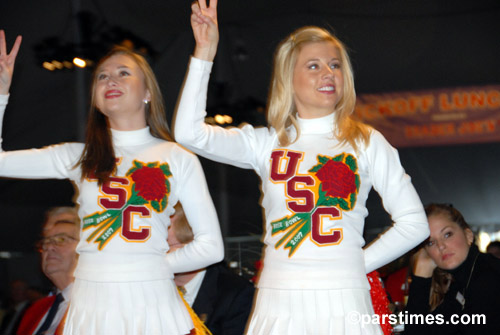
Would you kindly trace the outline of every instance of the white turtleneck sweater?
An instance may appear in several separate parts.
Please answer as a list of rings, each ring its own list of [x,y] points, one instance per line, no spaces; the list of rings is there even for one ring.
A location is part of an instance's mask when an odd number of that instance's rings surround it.
[[[176,117],[175,132],[177,141],[206,158],[244,168],[254,169],[261,179],[263,196],[262,205],[265,211],[265,252],[264,267],[258,283],[259,287],[282,289],[314,289],[369,288],[365,274],[382,266],[407,252],[429,235],[427,220],[420,199],[400,163],[397,152],[377,130],[371,130],[370,145],[359,150],[358,155],[349,144],[340,145],[333,135],[334,114],[314,119],[298,119],[301,134],[297,141],[286,147],[280,147],[274,128],[255,128],[249,125],[228,129],[204,124],[207,89],[212,64],[192,57]],[[363,237],[364,220],[368,213],[365,203],[372,186],[380,194],[385,208],[392,217],[393,226],[368,247],[363,249],[365,243]],[[318,171],[331,160],[333,167],[326,174]],[[292,127],[289,132],[292,138],[296,137]]]
[[[80,143],[66,143],[39,149],[0,152],[0,176],[16,178],[41,179],[47,178],[70,179],[78,189],[79,215],[82,221],[82,228],[77,249],[79,256],[75,277],[92,281],[114,282],[152,280],[173,278],[173,273],[190,271],[202,268],[223,259],[223,245],[216,212],[209,193],[201,166],[196,156],[176,144],[153,137],[148,128],[132,131],[112,131],[112,139],[116,156],[118,160],[116,173],[108,183],[98,187],[97,180],[87,178],[81,181],[81,169],[75,166],[81,155],[84,146]],[[168,254],[167,231],[175,205],[180,200],[195,235],[194,241],[185,247]],[[9,96],[0,95],[0,120],[2,120]]]

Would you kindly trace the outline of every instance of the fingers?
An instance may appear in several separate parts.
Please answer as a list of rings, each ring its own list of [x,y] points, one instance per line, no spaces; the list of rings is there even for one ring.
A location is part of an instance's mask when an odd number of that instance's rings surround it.
[[[18,35],[20,36],[17,36],[16,40],[9,56],[12,60],[12,61],[16,59],[18,52],[19,51],[22,40],[22,36]]]
[[[193,16],[194,14],[194,18],[198,18],[198,20],[203,15],[199,3],[195,1],[195,2],[192,3],[191,7]]]
[[[22,40],[22,36],[17,36],[16,40],[10,54],[7,54],[7,50],[5,32],[4,30],[0,30],[0,55],[3,56],[8,57],[11,59],[15,60],[16,57],[20,48],[20,47]]]
[[[199,12],[200,10],[200,6],[198,1],[194,1],[191,5],[191,8],[193,12]]]
[[[204,2],[205,1],[200,1],[198,2],[193,2],[191,8],[192,8],[192,12],[191,19],[195,22],[199,24],[203,24],[212,25],[214,20],[210,15],[205,15],[208,14],[205,9],[205,11],[203,11],[203,7],[199,7],[201,6],[199,4]]]
[[[201,10],[198,3],[197,2],[193,2],[191,6],[192,12],[193,14],[197,15],[197,16],[201,14]]]
[[[193,3],[192,7],[192,11],[191,20],[197,23],[198,24],[202,24],[204,23],[203,19],[203,15],[201,12],[200,8],[199,8],[197,3]]]
[[[207,9],[207,5],[206,0],[198,0],[199,5],[201,9]],[[217,0],[210,0],[210,2],[208,8],[211,8],[216,9],[217,7]]]
[[[6,55],[6,41],[5,34],[4,30],[0,30],[0,55]]]
[[[205,9],[207,8],[206,1],[207,0],[199,0],[197,1],[199,5],[199,6],[201,9]]]

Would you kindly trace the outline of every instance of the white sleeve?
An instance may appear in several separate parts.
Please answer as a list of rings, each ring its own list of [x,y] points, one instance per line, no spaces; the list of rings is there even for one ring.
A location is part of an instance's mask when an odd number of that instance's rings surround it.
[[[81,153],[82,145],[75,143],[69,143],[51,146],[41,149],[18,150],[14,151],[4,152],[1,146],[2,141],[1,132],[4,114],[8,99],[8,95],[0,95],[0,177],[36,179],[59,178],[57,179],[71,178],[78,173],[74,167]]]
[[[392,147],[378,131],[373,130],[369,146],[366,152],[374,188],[380,195],[385,209],[390,214],[393,221],[393,226],[380,236],[364,250],[366,271],[368,273],[390,262],[415,247],[429,235],[429,229],[427,219],[420,199],[408,176],[401,165],[397,151]]]
[[[2,148],[2,135],[1,137],[3,126],[3,119],[6,107],[8,102],[9,96],[10,95],[0,95],[0,152],[3,151]]]
[[[194,236],[194,240],[183,247],[167,254],[167,261],[174,273],[181,273],[200,269],[222,260],[224,256],[224,250],[222,237],[216,211],[210,195],[202,168],[196,156],[182,149],[184,152],[179,152],[178,156],[182,155],[182,163],[178,172],[180,173],[178,185],[178,196],[186,215],[187,220],[193,231]]]
[[[227,129],[217,126],[212,126],[205,123],[207,91],[212,63],[192,57],[175,118],[174,133],[176,141],[198,154],[209,159],[243,168],[251,168],[256,169],[258,157],[256,153],[261,150],[257,148],[267,138],[258,133],[268,132],[267,128],[255,129],[251,125],[246,125],[241,128],[231,128]]]

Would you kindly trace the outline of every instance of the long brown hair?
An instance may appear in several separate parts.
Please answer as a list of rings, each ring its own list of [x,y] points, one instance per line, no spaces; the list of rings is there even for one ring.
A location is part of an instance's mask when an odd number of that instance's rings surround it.
[[[144,57],[130,49],[120,46],[116,46],[106,55],[100,60],[95,69],[92,79],[92,90],[90,104],[90,109],[87,123],[85,147],[77,164],[81,167],[81,178],[93,177],[97,179],[100,186],[114,173],[116,166],[116,161],[108,119],[104,114],[100,112],[96,106],[96,102],[95,89],[97,81],[97,75],[101,65],[110,58],[116,55],[124,55],[132,58],[144,74],[146,89],[150,92],[151,100],[146,106],[146,122],[150,129],[152,136],[169,141],[173,141],[166,118],[163,99],[159,85],[153,72],[150,66]]]
[[[433,311],[442,303],[451,283],[452,279],[451,274],[437,267],[436,267],[433,273],[432,278],[431,289],[429,303],[431,312]],[[442,204],[434,203],[426,206],[425,211],[428,218],[432,216],[443,216],[448,220],[457,224],[463,231],[467,230],[471,230],[468,224],[461,213],[450,204]]]
[[[296,111],[293,99],[293,72],[300,51],[305,44],[316,42],[331,42],[339,51],[344,84],[344,93],[337,105],[335,106],[336,138],[342,143],[348,142],[357,152],[358,146],[358,141],[367,145],[369,141],[369,127],[355,120],[351,116],[354,110],[356,99],[352,66],[346,48],[342,42],[325,29],[313,26],[306,26],[296,30],[281,42],[276,50],[274,58],[274,65],[268,101],[267,115],[269,125],[275,129],[281,146],[288,146],[292,142],[285,130],[291,125],[296,128],[297,136],[293,141],[297,140],[300,135],[300,130],[294,115]]]

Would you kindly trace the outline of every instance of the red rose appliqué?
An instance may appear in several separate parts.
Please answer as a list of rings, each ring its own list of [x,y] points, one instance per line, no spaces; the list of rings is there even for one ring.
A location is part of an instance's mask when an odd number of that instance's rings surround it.
[[[131,176],[133,181],[135,182],[135,188],[138,193],[144,200],[149,201],[153,201],[155,200],[159,202],[164,198],[167,192],[165,181],[165,176],[163,172],[160,168],[154,168],[143,166],[143,167],[133,172]]]
[[[326,192],[326,196],[333,197],[338,197],[347,199],[350,193],[356,192],[355,175],[354,173],[345,163],[329,160],[321,169],[317,171],[316,176],[321,180],[322,190]]]

